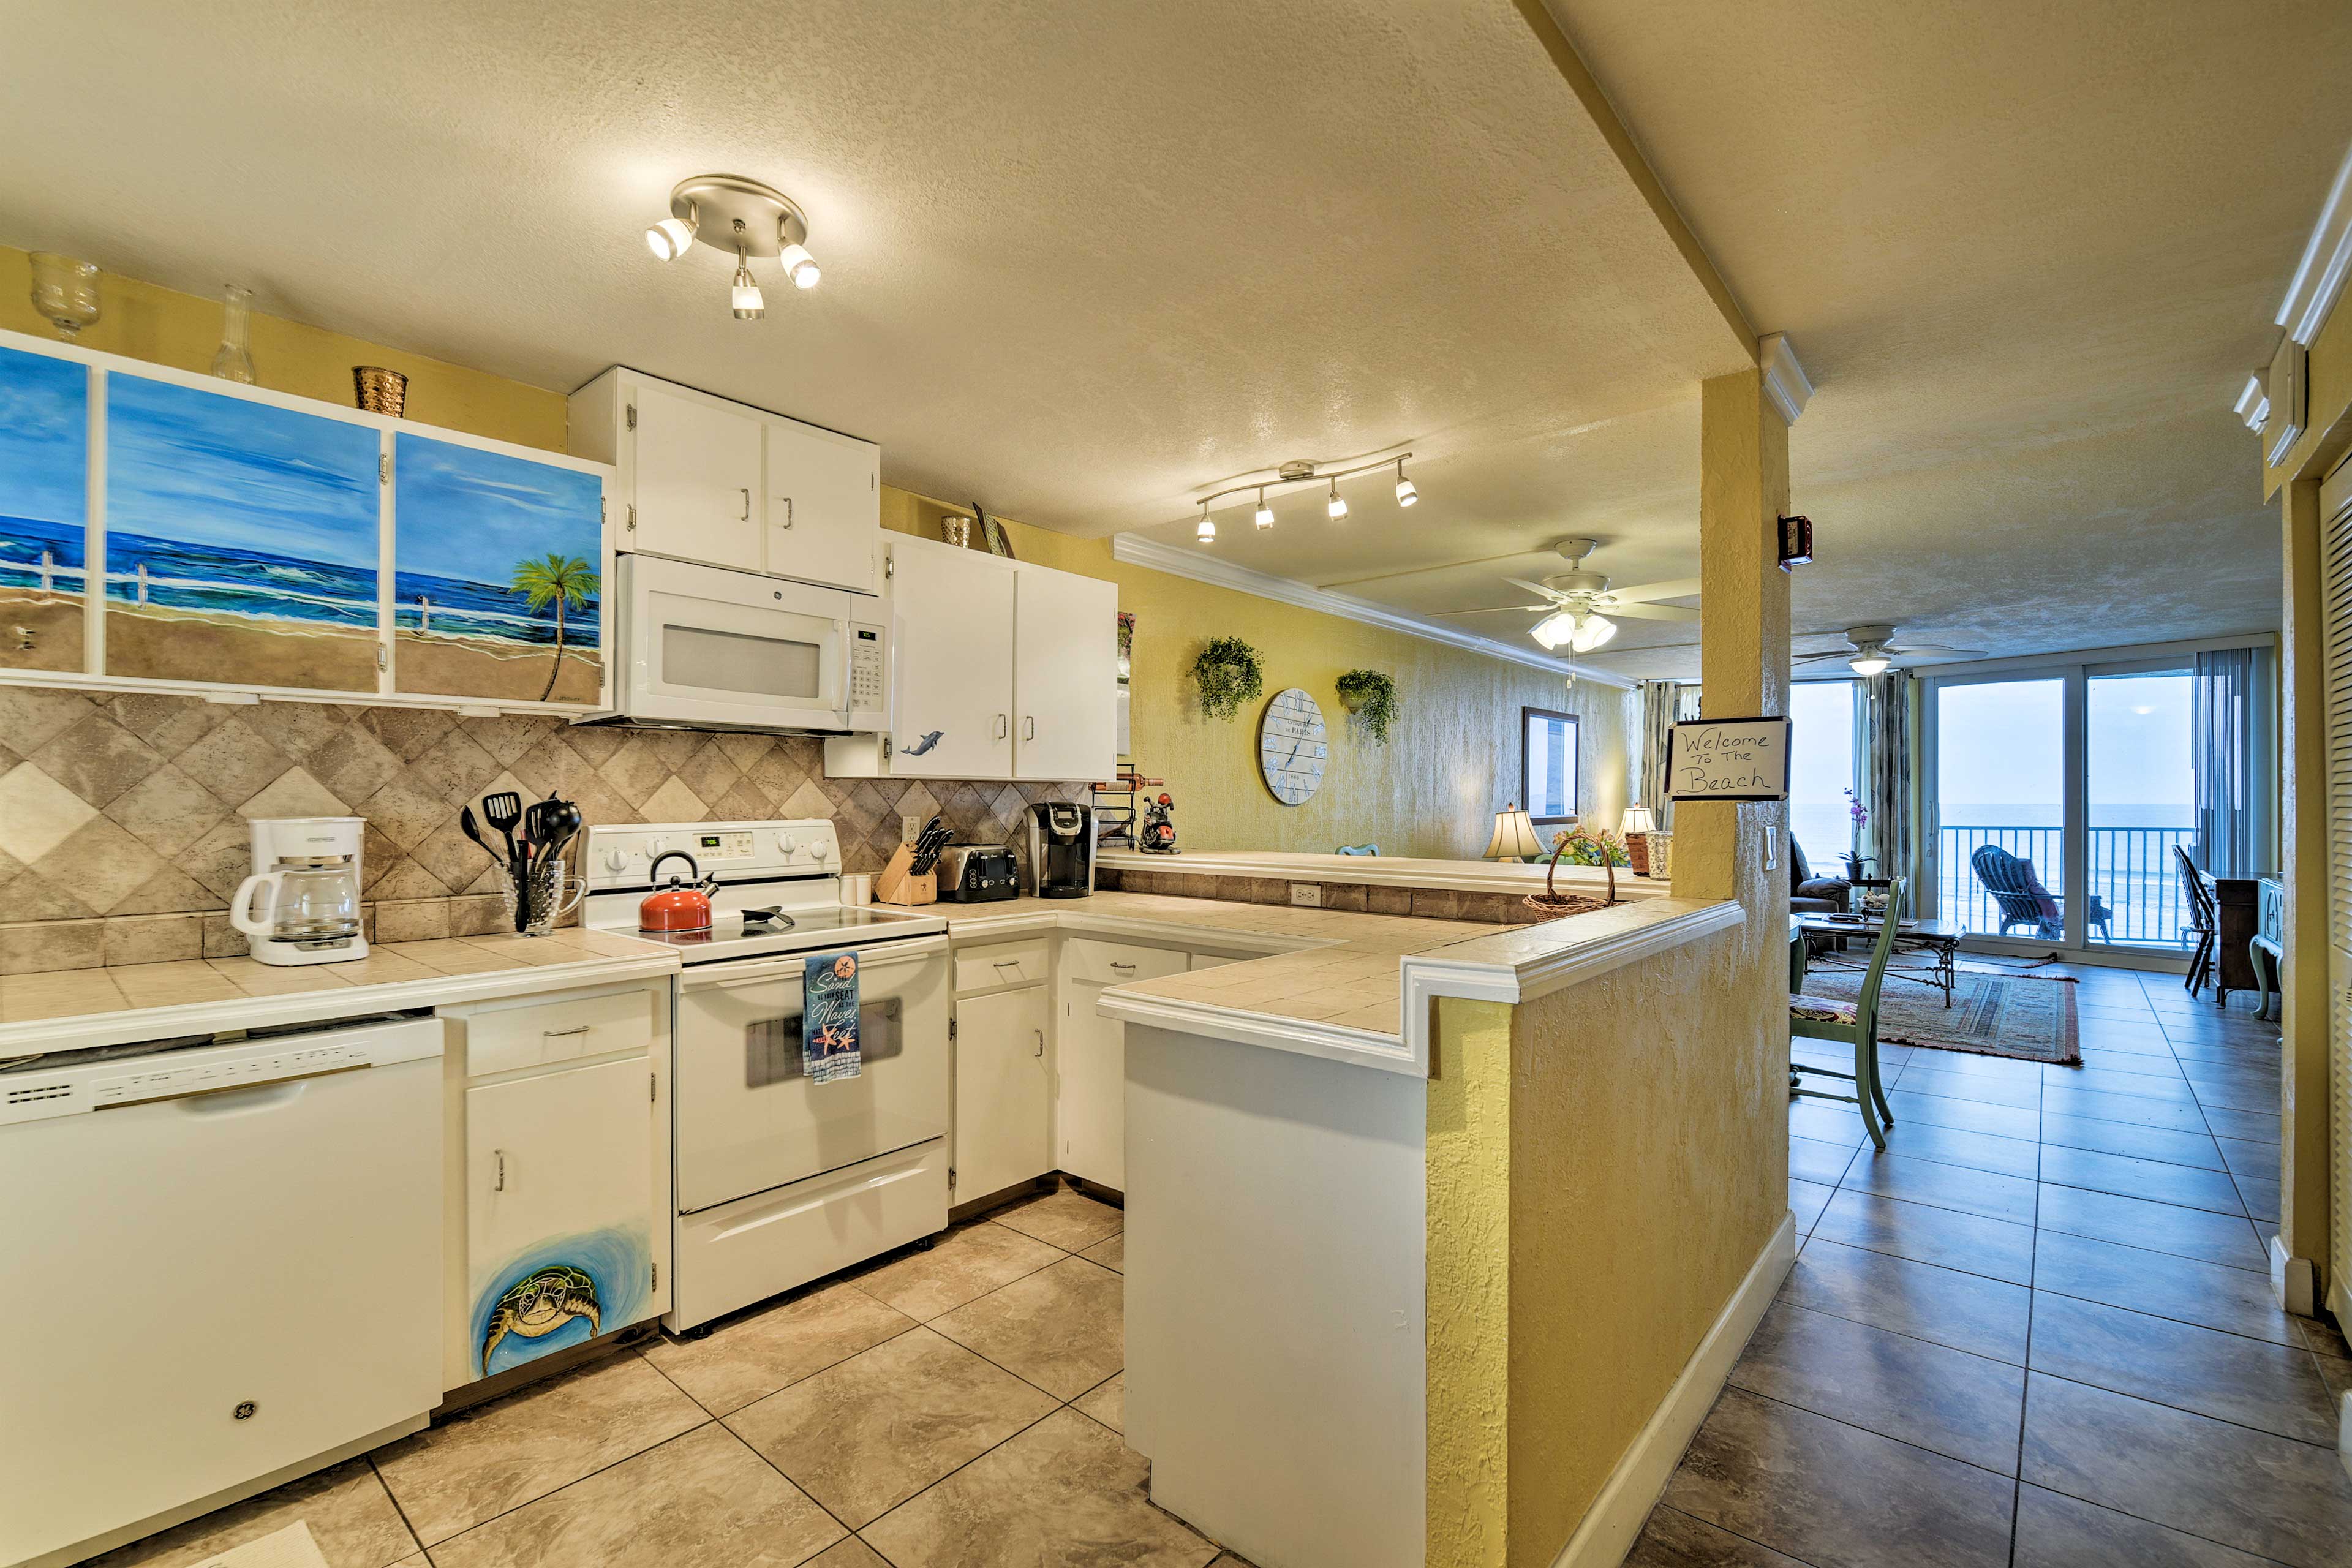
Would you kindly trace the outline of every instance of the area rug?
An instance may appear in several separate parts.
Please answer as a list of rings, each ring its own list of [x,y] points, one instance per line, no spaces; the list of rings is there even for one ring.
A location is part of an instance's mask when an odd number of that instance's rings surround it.
[[[1883,1043],[2079,1066],[2080,1060],[2074,982],[2069,978],[1989,972],[1963,967],[1958,971],[1949,1010],[1938,988],[1893,977],[1883,983],[1880,996],[1878,1038]],[[1861,972],[1815,968],[1804,978],[1805,994],[1852,1002],[1857,999],[1864,975]]]

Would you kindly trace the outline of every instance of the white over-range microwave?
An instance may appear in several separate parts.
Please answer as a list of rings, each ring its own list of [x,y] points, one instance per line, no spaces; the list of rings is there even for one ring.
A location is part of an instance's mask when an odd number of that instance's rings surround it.
[[[614,712],[594,715],[593,721],[837,734],[888,731],[890,629],[886,604],[872,596],[738,571],[631,553],[616,558]]]

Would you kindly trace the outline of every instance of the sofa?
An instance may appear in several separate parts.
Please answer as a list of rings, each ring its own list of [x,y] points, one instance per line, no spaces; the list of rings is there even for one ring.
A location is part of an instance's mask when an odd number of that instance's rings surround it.
[[[1801,844],[1792,834],[1789,839],[1791,879],[1790,912],[1795,913],[1822,913],[1844,911],[1848,906],[1851,884],[1840,877],[1815,877]]]

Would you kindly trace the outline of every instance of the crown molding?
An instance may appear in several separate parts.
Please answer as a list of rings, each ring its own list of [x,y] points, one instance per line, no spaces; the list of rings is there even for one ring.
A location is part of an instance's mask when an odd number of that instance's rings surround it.
[[[1486,637],[1360,598],[1233,564],[1193,550],[1160,543],[1131,533],[1118,533],[1111,539],[1114,560],[1480,654],[1594,684],[1631,690],[1636,684],[1632,679],[1581,665],[1574,667],[1540,652]]]
[[[1786,333],[1771,333],[1759,339],[1759,367],[1766,393],[1786,423],[1793,425],[1803,411],[1814,389],[1800,363]]]
[[[2340,165],[2274,321],[2297,343],[2306,347],[2313,342],[2343,292],[2348,272],[2352,274],[2352,151]]]

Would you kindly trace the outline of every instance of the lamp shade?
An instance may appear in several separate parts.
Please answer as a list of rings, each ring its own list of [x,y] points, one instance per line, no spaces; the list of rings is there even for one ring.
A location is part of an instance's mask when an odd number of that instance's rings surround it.
[[[1542,855],[1542,845],[1528,812],[1516,806],[1515,802],[1495,816],[1493,834],[1483,858],[1494,859],[1529,858]]]
[[[1653,815],[1644,805],[1635,804],[1627,809],[1622,821],[1621,831],[1625,836],[1652,833],[1656,830]]]

